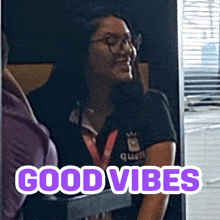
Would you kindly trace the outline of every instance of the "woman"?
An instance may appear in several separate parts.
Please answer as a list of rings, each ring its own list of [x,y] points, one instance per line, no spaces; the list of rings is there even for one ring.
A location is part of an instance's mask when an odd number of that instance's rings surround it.
[[[112,165],[120,167],[127,165],[137,165],[158,166],[173,165],[175,152],[175,134],[169,113],[166,98],[160,92],[149,90],[144,95],[142,87],[134,78],[138,72],[134,69],[137,56],[137,51],[127,22],[122,18],[116,15],[109,14],[95,19],[90,22],[86,33],[90,33],[88,50],[86,48],[86,41],[84,36],[84,56],[88,52],[88,58],[85,67],[84,75],[86,80],[86,84],[82,84],[71,94],[72,98],[69,103],[66,103],[69,91],[67,89],[70,78],[64,86],[66,94],[61,94],[63,96],[62,100],[56,97],[56,102],[59,102],[59,111],[50,122],[44,120],[51,129],[54,140],[59,147],[61,166],[73,164],[79,167],[86,165],[96,165],[101,167],[105,170],[107,166]],[[113,219],[163,219],[168,201],[168,195],[157,194],[155,195],[137,195],[133,196],[133,203],[132,207],[111,213]],[[70,115],[68,120],[64,112],[71,110],[63,107],[69,104],[68,108],[76,98],[79,102],[79,107],[74,109]],[[55,110],[55,104],[53,103],[53,111],[48,110],[48,115],[43,117],[48,119]],[[55,117],[59,117],[59,127],[54,121]],[[74,65],[79,65],[82,61],[80,57]],[[62,84],[62,77],[58,76],[59,80],[59,85]],[[43,118],[42,114],[46,112],[42,112],[38,114],[39,118]],[[107,143],[109,139],[113,140],[111,144]],[[35,99],[32,95],[31,100]],[[66,118],[60,119],[65,116]],[[48,106],[44,108],[46,110]]]

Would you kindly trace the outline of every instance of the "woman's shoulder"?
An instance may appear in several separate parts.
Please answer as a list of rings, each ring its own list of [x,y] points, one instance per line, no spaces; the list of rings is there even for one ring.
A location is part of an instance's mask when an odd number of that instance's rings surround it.
[[[168,100],[165,94],[162,92],[158,90],[154,89],[149,89],[145,92],[144,93],[143,88],[139,82],[134,81],[134,82],[129,83],[125,83],[117,85],[115,88],[112,98],[113,104],[117,107],[115,108],[127,115],[130,114],[134,116],[134,111],[136,116],[137,115],[144,114],[151,112],[157,112],[163,110],[167,111],[169,109],[169,105]]]
[[[145,100],[154,102],[158,102],[166,104],[168,107],[168,100],[165,94],[162,92],[158,90],[154,89],[148,89],[144,94]]]
[[[138,101],[137,100],[141,101],[146,100],[151,101],[149,100],[156,101],[163,101],[167,103],[168,103],[168,101],[166,95],[162,92],[158,90],[154,89],[148,89],[145,93],[142,84],[138,81],[134,81],[136,80],[129,82],[124,82],[117,85],[113,87],[112,98],[114,98],[116,100],[121,100],[119,101],[126,100],[134,100]]]

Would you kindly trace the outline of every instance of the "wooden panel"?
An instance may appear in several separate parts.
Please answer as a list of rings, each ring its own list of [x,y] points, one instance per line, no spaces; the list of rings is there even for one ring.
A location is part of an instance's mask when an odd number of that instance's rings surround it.
[[[47,81],[53,69],[53,64],[44,63],[42,64],[10,64],[9,63],[8,68],[20,85],[25,93],[26,94],[44,85]],[[139,65],[139,70],[141,75],[141,79],[145,89],[147,89],[149,84],[149,64],[145,62],[141,62]]]
[[[145,90],[149,87],[149,64],[145,62],[140,62],[139,65],[139,70],[141,75],[141,79]]]
[[[10,64],[9,63],[8,68],[20,85],[25,93],[26,94],[27,94],[31,91],[36,89],[44,85],[47,81],[48,80],[52,70],[53,70],[53,64],[44,63],[42,64]]]

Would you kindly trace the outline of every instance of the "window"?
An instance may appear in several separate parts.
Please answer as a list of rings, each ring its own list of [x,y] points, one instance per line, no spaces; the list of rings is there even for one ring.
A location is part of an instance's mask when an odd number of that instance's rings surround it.
[[[193,165],[199,167],[202,172],[202,178],[203,186],[201,191],[195,195],[186,195],[186,220],[196,220],[219,219],[220,213],[219,205],[220,203],[220,73],[219,68],[220,64],[219,45],[219,24],[220,0],[178,0],[179,33],[180,77],[184,82],[184,97],[185,101],[184,124],[184,149],[185,165]]]
[[[189,108],[195,105],[220,105],[220,83],[219,60],[219,0],[182,0],[182,32],[181,36],[182,46],[182,69],[184,73],[184,83],[186,108]]]

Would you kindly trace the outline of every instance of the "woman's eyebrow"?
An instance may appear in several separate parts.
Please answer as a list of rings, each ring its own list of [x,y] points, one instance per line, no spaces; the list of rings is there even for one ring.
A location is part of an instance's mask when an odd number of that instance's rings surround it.
[[[106,34],[105,32],[103,36],[107,36],[110,35],[120,37],[120,35],[116,33],[108,32],[106,32]]]
[[[104,36],[110,36],[108,35],[112,36],[121,37],[121,36],[119,33],[107,32],[102,35]],[[131,33],[129,32],[125,33],[122,35],[124,37],[131,37]]]

